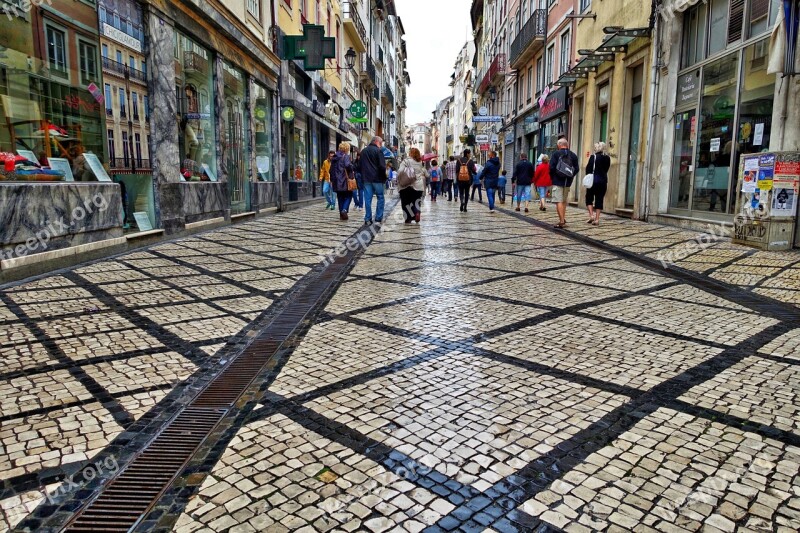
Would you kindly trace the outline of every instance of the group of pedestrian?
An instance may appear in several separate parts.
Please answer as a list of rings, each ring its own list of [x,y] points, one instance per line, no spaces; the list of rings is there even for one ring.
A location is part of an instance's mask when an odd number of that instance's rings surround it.
[[[320,173],[327,209],[335,210],[337,199],[341,220],[347,220],[351,203],[355,200],[356,208],[365,210],[364,224],[381,223],[384,217],[386,184],[388,179],[394,179],[399,190],[405,224],[421,221],[421,200],[429,190],[432,203],[447,195],[447,201],[460,201],[460,212],[465,212],[476,191],[480,202],[485,188],[490,213],[495,213],[496,199],[505,204],[506,174],[495,151],[490,151],[485,166],[481,167],[471,157],[471,151],[467,148],[459,159],[451,155],[446,165],[440,166],[437,160],[430,161],[430,169],[426,168],[419,150],[413,147],[396,172],[392,171],[381,149],[383,140],[376,135],[368,146],[351,161],[349,143],[343,141],[335,152],[331,151],[322,166]],[[529,212],[534,186],[538,196],[540,211],[547,211],[545,200],[549,189],[559,219],[554,228],[565,228],[568,192],[579,171],[579,157],[569,149],[569,142],[563,137],[557,141],[557,149],[549,156],[543,153],[535,167],[528,159],[526,154],[521,154],[512,174],[513,191],[512,204],[516,202],[515,211]],[[608,173],[611,162],[604,142],[597,142],[586,166],[586,204],[589,216],[588,224],[599,225],[608,183]],[[373,219],[372,202],[373,195],[378,199]]]

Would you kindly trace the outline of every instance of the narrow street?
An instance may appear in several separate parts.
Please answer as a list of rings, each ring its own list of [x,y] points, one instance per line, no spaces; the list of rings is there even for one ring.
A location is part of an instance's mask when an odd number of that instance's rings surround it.
[[[797,255],[756,252],[721,241],[663,268],[659,252],[683,246],[696,235],[681,230],[608,217],[601,226],[582,228],[583,215],[571,210],[569,231],[554,232],[549,211],[538,218],[504,209],[492,216],[476,202],[464,216],[453,202],[424,203],[421,226],[397,224],[398,206],[373,242],[328,265],[320,262],[360,228],[357,214],[344,223],[318,205],[217,230],[0,288],[1,373],[0,468],[3,478],[1,530],[57,531],[66,526],[109,482],[134,470],[150,442],[179,434],[166,428],[206,399],[214,378],[271,343],[268,354],[226,408],[215,409],[207,430],[198,425],[183,434],[203,433],[171,473],[151,472],[156,498],[132,524],[137,531],[678,531],[795,531],[800,529],[800,446],[798,264]],[[113,487],[99,498],[125,499]],[[70,530],[83,530],[80,516]]]

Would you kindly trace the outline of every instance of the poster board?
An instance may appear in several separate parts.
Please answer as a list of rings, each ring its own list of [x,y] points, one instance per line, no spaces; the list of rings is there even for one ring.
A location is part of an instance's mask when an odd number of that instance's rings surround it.
[[[64,173],[66,181],[73,182],[75,177],[73,176],[70,162],[65,158],[55,158],[51,157],[48,160],[51,169],[61,171]]]
[[[208,164],[204,163],[202,165],[202,169],[204,173],[208,176],[210,180],[215,182],[218,181],[216,175],[213,173]]]
[[[20,149],[16,151],[18,155],[24,157],[24,158],[37,164],[41,164],[36,156],[33,151],[30,150]]]
[[[149,231],[153,229],[152,225],[150,221],[149,216],[147,212],[136,212],[132,214],[140,231]]]
[[[95,175],[98,181],[105,182],[112,182],[112,180],[106,171],[99,159],[95,154],[87,152],[83,154],[85,158],[87,163]]]

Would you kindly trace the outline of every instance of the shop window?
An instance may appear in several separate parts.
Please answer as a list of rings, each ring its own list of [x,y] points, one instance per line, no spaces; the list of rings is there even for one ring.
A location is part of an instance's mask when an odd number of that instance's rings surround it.
[[[181,153],[181,173],[184,179],[191,181],[209,180],[216,181],[217,171],[216,144],[216,126],[211,97],[214,93],[213,78],[213,60],[209,51],[184,35],[179,35],[177,41],[181,75],[178,79],[178,96],[179,142]]]
[[[227,155],[226,161],[227,165],[228,184],[230,195],[232,212],[243,212],[250,208],[250,151],[246,140],[249,136],[248,107],[246,84],[247,79],[243,72],[227,62],[223,62],[224,100],[226,115],[226,130],[222,145]]]
[[[79,57],[81,82],[83,85],[87,85],[98,79],[97,72],[96,47],[83,41],[79,40]]]
[[[773,101],[775,88],[775,75],[766,73],[766,63],[769,41],[765,39],[749,46],[743,51],[743,61],[741,85],[738,92],[740,96],[738,128],[739,137],[737,145],[738,153],[735,161],[738,160],[738,154],[759,152],[768,150],[770,137]]]
[[[257,177],[258,181],[275,182],[272,160],[273,154],[273,131],[275,126],[273,122],[272,93],[259,84],[255,84],[255,99],[254,120],[256,168]]]
[[[735,117],[737,93],[737,72],[739,53],[731,53],[703,68],[703,82],[697,127],[695,167],[691,209],[696,210],[726,212],[730,212],[728,192],[730,179],[732,172],[736,138],[735,125]]]
[[[695,109],[689,111],[676,114],[674,122],[676,130],[673,156],[671,192],[670,197],[670,208],[688,209],[692,180],[692,166],[694,150],[696,119]]]
[[[64,31],[48,25],[46,35],[47,39],[48,57],[49,68],[53,74],[63,78],[69,78],[66,51],[66,35]]]

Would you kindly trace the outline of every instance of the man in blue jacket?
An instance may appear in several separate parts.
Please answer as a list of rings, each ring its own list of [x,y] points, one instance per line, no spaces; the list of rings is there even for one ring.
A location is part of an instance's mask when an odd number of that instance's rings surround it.
[[[557,143],[557,150],[551,155],[550,164],[550,174],[553,185],[552,190],[552,199],[556,203],[556,207],[559,218],[559,223],[554,227],[561,230],[566,224],[566,220],[565,216],[568,193],[574,177],[578,173],[579,163],[577,155],[569,149],[569,143],[566,138],[560,138]]]
[[[495,213],[495,195],[499,180],[500,165],[500,161],[495,151],[490,151],[488,154],[488,159],[483,170],[483,179],[486,190],[490,213]]]
[[[374,222],[381,223],[384,215],[385,199],[384,195],[387,178],[385,157],[381,149],[383,141],[381,137],[375,136],[367,147],[360,153],[360,168],[364,184],[365,194],[365,224],[369,225],[373,223],[372,212],[372,199],[373,195],[377,196],[377,203]]]

